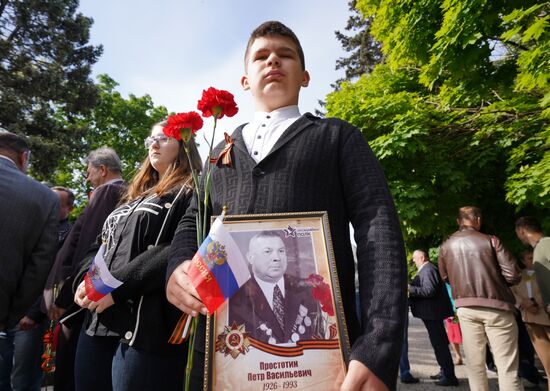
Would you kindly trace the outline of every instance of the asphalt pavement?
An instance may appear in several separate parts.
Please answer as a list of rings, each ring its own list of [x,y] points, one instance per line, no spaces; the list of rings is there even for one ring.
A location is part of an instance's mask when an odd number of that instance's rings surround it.
[[[409,327],[408,332],[409,354],[409,359],[411,370],[411,374],[415,377],[419,378],[420,382],[415,384],[403,384],[397,381],[397,390],[424,391],[430,391],[434,390],[441,391],[449,390],[450,391],[465,391],[469,390],[466,369],[466,365],[455,365],[455,373],[459,381],[459,387],[445,387],[434,385],[435,380],[430,379],[430,376],[439,373],[439,368],[425,327],[420,319],[412,317],[409,313]],[[498,387],[497,374],[488,370],[489,391],[497,391]],[[463,355],[463,359],[465,362],[468,358]]]

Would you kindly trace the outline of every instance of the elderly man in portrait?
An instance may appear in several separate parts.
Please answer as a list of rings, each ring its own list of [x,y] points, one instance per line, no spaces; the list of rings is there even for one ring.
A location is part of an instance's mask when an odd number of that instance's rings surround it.
[[[53,263],[57,246],[59,200],[55,193],[44,185],[26,175],[30,153],[28,144],[24,138],[10,132],[0,131],[0,270],[0,388],[10,388],[13,361],[14,337],[19,321],[34,302],[42,290],[50,269]]]
[[[287,273],[287,256],[285,243],[276,231],[263,231],[252,237],[249,243],[249,247],[246,257],[251,266],[252,276],[229,301],[229,324],[245,325],[245,330],[250,333],[250,337],[272,344],[278,344],[295,343],[300,340],[310,339],[313,332],[313,320],[319,310],[313,297],[310,288],[300,279]]]

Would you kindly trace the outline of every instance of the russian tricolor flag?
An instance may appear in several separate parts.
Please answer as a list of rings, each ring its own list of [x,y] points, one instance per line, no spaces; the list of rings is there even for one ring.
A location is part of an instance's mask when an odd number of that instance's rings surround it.
[[[88,271],[85,276],[85,288],[86,296],[92,301],[96,302],[120,286],[122,282],[116,279],[110,272],[104,260],[104,253],[105,249],[103,244],[102,244],[95,257]]]
[[[246,262],[241,252],[222,222],[223,217],[219,216],[213,224],[208,235],[193,258],[187,275],[211,315],[226,300],[230,298],[251,276]]]

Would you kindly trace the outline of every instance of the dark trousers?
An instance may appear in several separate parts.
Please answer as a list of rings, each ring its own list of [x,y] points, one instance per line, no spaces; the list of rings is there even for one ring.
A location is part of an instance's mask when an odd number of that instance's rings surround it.
[[[119,337],[92,337],[87,335],[83,328],[80,333],[77,348],[75,366],[75,385],[77,391],[108,391],[112,390],[112,380],[111,376],[112,370],[112,361],[119,343]]]
[[[58,336],[56,352],[56,369],[54,373],[54,387],[55,391],[75,391],[74,377],[75,367],[75,361],[78,338],[82,324],[78,322],[78,324],[70,328],[64,325],[60,325]]]
[[[410,369],[410,365],[408,357],[408,326],[409,322],[408,317],[408,310],[405,319],[404,336],[401,355],[399,365],[399,375],[401,379],[406,379],[411,377]]]
[[[122,342],[117,349],[112,366],[112,371],[113,389],[116,391],[146,391],[153,390],[180,391],[184,389],[184,384],[187,346],[182,346],[182,354],[177,356],[164,356],[147,353],[138,350]]]
[[[428,332],[429,338],[435,354],[436,359],[442,371],[444,377],[451,380],[456,378],[454,370],[454,366],[450,352],[448,338],[444,327],[443,320],[432,320],[422,319]]]

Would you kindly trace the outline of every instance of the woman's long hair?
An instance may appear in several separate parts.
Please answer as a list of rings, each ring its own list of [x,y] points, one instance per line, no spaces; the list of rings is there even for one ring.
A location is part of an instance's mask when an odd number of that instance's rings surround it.
[[[141,197],[156,193],[159,197],[174,189],[179,189],[182,185],[192,189],[193,183],[191,168],[198,173],[201,171],[202,163],[195,143],[192,138],[189,142],[189,149],[190,159],[188,159],[182,141],[179,141],[179,152],[177,158],[169,167],[160,181],[158,173],[151,164],[148,153],[140,168],[134,176],[122,201],[124,203],[135,199]],[[154,124],[152,128],[159,126],[163,127],[167,124],[167,120]],[[192,167],[190,168],[190,160]]]

